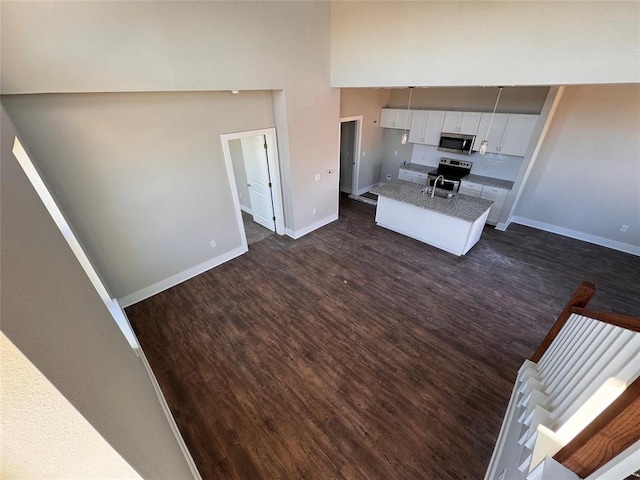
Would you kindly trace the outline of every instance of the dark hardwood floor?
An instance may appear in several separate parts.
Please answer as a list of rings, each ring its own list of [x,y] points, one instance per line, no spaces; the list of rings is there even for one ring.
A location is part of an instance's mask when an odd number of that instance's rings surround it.
[[[583,279],[596,283],[599,290],[589,307],[633,315],[640,315],[640,261],[637,257],[517,225],[502,233],[487,227],[480,242],[464,257],[457,257],[374,225],[375,207],[341,197],[339,220],[296,241],[275,235],[257,243],[245,255],[127,309],[127,313],[161,385],[181,431],[204,479],[481,479],[484,475],[518,368],[525,358],[531,356],[558,314]]]

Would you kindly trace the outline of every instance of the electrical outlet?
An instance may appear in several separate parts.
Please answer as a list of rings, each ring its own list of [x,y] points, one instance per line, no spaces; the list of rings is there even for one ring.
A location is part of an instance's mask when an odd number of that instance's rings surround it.
[[[211,248],[215,248],[216,247],[216,243],[215,240],[212,240],[210,243]]]
[[[629,226],[627,225],[621,225],[621,228],[620,226],[619,231],[624,233],[625,232],[628,230]]]
[[[394,152],[394,156],[397,156],[398,155],[398,151],[396,149]]]
[[[366,152],[363,151],[362,154],[363,159],[366,155]]]
[[[320,181],[321,176],[320,174],[316,174],[315,176],[315,180],[316,182]]]
[[[317,212],[315,208],[312,210],[312,214],[315,215],[316,215]]]

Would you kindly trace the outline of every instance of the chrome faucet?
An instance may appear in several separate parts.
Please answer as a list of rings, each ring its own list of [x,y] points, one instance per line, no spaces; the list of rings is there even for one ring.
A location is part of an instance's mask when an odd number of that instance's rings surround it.
[[[441,179],[441,184],[444,185],[444,176],[442,175],[438,175],[435,180],[431,192],[431,197],[433,198],[435,194],[436,187],[439,179],[440,181]]]

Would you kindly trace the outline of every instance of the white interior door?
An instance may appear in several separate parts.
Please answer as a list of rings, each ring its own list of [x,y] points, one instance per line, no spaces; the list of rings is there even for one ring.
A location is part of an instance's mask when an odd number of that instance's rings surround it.
[[[261,136],[241,138],[241,142],[244,161],[251,204],[251,208],[254,221],[259,224],[272,231],[275,231],[275,221],[272,194],[272,187],[269,173],[269,169],[265,136]]]

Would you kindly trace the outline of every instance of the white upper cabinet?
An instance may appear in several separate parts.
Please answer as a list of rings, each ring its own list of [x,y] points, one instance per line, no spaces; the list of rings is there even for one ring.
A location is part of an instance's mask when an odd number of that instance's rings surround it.
[[[456,133],[472,135],[476,135],[482,114],[479,112],[459,112],[447,111],[445,114],[442,130],[443,132],[452,133]]]
[[[412,111],[404,109],[395,109],[385,108],[381,109],[380,126],[386,128],[409,129],[411,124]]]
[[[524,156],[533,136],[539,117],[538,115],[512,114],[509,117],[501,147],[500,153],[508,155]]]
[[[478,151],[483,140],[488,140],[488,145],[487,152],[492,153],[496,153],[500,152],[499,148],[502,143],[504,134],[510,114],[495,114],[492,123],[491,120],[492,113],[483,113],[481,117],[477,134],[473,146],[473,150]],[[491,122],[491,127],[487,136],[487,131]]]
[[[446,111],[415,110],[412,115],[411,126],[409,134],[409,142],[413,143],[433,145],[438,145]]]
[[[486,152],[518,156],[524,156],[533,135],[538,119],[538,115],[514,114],[495,114],[487,140],[489,144]],[[491,113],[483,113],[473,149],[478,150],[481,142],[485,139],[487,129],[491,120]]]

